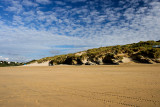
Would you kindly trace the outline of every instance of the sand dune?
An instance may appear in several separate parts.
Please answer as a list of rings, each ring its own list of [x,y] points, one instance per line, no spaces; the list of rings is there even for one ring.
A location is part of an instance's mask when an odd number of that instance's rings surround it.
[[[23,66],[48,66],[49,65],[49,61],[45,61],[47,62],[39,63],[36,62],[29,64]]]
[[[33,66],[19,67],[6,67],[0,68],[0,107],[160,107],[160,64],[148,65],[149,64],[144,65],[140,64],[138,65],[122,65],[114,66],[116,65],[90,66],[53,66],[51,67],[47,66],[31,67]]]

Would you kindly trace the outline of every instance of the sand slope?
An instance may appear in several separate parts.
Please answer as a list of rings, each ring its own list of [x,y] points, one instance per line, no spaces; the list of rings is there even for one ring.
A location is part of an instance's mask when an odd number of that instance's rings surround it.
[[[63,66],[43,67],[45,66],[33,67],[30,66],[26,67],[6,67],[0,68],[0,107],[137,107],[160,107],[160,64],[150,65],[145,65],[139,64],[141,65],[122,65],[116,66],[112,65],[106,66],[108,65],[98,66]]]
[[[36,62],[29,64],[23,66],[49,66],[49,61],[45,61],[47,62],[39,63]]]

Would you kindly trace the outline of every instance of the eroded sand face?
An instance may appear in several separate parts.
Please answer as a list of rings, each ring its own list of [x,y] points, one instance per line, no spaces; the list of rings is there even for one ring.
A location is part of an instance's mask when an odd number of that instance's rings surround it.
[[[134,106],[147,107],[160,107],[160,64],[154,65],[131,65],[109,66],[63,66],[41,67],[8,67],[0,68],[0,107],[130,107]]]

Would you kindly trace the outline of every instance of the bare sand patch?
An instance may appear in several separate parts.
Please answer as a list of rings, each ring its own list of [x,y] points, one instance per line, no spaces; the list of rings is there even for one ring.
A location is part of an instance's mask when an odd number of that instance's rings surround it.
[[[36,62],[29,64],[23,66],[48,66],[49,65],[49,61],[47,61],[45,62],[40,63]]]
[[[133,62],[131,58],[125,57],[123,57],[122,62],[125,63]]]
[[[35,67],[29,66],[23,67],[25,66],[19,67],[6,67],[0,68],[0,107],[133,107],[160,107],[160,64],[148,65],[150,64],[141,64],[137,65],[108,65],[86,66],[62,66],[64,65],[56,66],[41,66]]]

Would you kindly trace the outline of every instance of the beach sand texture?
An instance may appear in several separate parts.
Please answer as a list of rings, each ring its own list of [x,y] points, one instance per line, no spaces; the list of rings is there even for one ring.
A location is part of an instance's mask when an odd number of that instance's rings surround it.
[[[67,66],[63,65],[51,66],[40,66],[36,67],[32,66],[14,67],[0,67],[0,107],[160,107],[160,64],[148,65],[139,64],[137,65],[102,65],[92,66]]]

